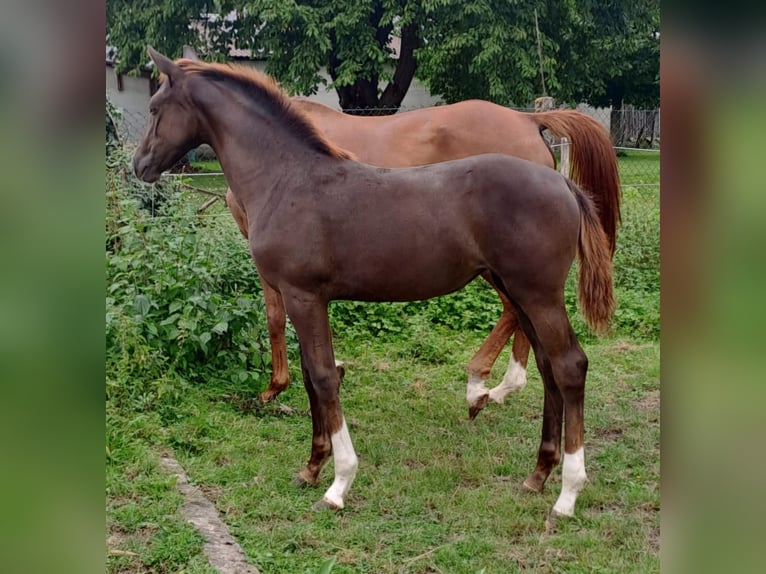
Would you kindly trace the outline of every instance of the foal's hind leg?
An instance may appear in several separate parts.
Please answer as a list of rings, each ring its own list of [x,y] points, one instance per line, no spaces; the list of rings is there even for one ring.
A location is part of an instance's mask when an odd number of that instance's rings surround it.
[[[563,401],[565,441],[561,492],[552,510],[552,515],[573,516],[576,499],[587,479],[584,463],[584,391],[587,368],[587,358],[578,343],[562,304],[530,307],[519,313],[520,321],[535,350],[535,357],[545,385],[545,400],[542,436],[536,469],[525,481],[526,486],[534,490],[541,490],[552,469],[558,462],[561,439],[561,402]]]
[[[543,492],[544,485],[553,469],[558,465],[561,459],[561,448],[563,413],[564,404],[562,395],[554,382],[549,363],[543,354],[538,362],[540,373],[546,373],[542,376],[544,387],[544,405],[541,442],[539,447],[537,463],[535,469],[523,482],[523,487],[533,492]]]

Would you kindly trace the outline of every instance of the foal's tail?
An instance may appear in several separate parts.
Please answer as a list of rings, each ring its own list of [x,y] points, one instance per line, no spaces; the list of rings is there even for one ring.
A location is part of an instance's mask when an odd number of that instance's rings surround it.
[[[607,332],[615,305],[612,278],[612,262],[609,242],[596,213],[596,209],[592,202],[577,185],[567,179],[567,183],[579,204],[581,221],[578,245],[578,252],[580,260],[578,295],[581,310],[591,328],[598,333]]]
[[[529,114],[534,121],[542,128],[546,128],[557,137],[567,137],[571,143],[571,178],[591,197],[597,208],[602,227],[608,239],[611,255],[615,252],[617,230],[621,217],[620,213],[621,191],[617,161],[609,134],[600,123],[588,115],[574,110],[552,110],[552,111]]]

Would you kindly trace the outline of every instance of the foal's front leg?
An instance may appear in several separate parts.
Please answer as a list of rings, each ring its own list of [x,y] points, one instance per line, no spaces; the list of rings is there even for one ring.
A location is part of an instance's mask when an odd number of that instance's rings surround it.
[[[359,463],[353,447],[339,400],[340,375],[333,357],[332,341],[327,312],[327,303],[308,293],[288,291],[283,293],[285,305],[296,330],[301,348],[301,357],[304,380],[311,406],[313,433],[311,454],[308,464],[298,475],[299,481],[316,485],[320,471],[329,458],[330,454],[334,455],[335,480],[321,500],[316,504],[316,508],[340,509],[344,507],[344,499],[354,479]]]

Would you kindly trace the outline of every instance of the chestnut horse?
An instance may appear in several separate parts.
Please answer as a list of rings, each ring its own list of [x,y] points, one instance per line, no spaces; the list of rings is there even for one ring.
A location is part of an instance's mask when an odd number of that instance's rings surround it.
[[[305,113],[330,141],[353,154],[360,161],[382,167],[411,167],[493,152],[511,155],[555,168],[555,158],[542,137],[544,128],[560,137],[567,136],[571,142],[572,174],[574,181],[589,194],[597,206],[602,225],[614,251],[617,225],[620,219],[620,184],[616,159],[608,133],[597,121],[585,114],[572,110],[557,110],[540,113],[522,113],[486,101],[474,100],[405,112],[390,116],[365,117],[341,113],[327,106],[296,96],[291,103]],[[500,403],[511,393],[520,391],[526,384],[526,369],[530,347],[527,339],[518,328],[518,321],[511,305],[500,289],[494,286],[503,304],[502,316],[467,367],[469,384],[480,381],[479,392],[468,396],[471,419],[490,401]],[[289,384],[285,338],[285,311],[280,295],[263,284],[272,354],[272,372],[269,386],[261,395],[261,400],[266,403],[284,390]],[[490,390],[485,385],[497,357],[515,331],[512,355],[502,382]],[[229,190],[225,200],[246,239],[248,231],[247,218]]]
[[[535,469],[523,483],[527,488],[538,492],[561,457],[562,421],[564,428],[562,488],[551,514],[573,515],[577,496],[585,484],[583,408],[587,359],[567,318],[564,297],[565,281],[576,254],[580,256],[579,299],[584,316],[595,330],[606,330],[613,309],[612,270],[609,243],[590,199],[573,183],[553,169],[507,155],[488,154],[415,168],[385,169],[357,162],[325,137],[270,78],[250,68],[203,63],[187,59],[173,61],[149,48],[149,54],[162,75],[161,87],[150,100],[150,123],[133,159],[134,171],[141,180],[153,183],[185,153],[204,142],[212,146],[219,159],[235,199],[247,214],[250,252],[263,282],[280,294],[298,336],[303,377],[311,408],[313,432],[310,459],[297,477],[300,483],[315,485],[322,467],[333,455],[335,476],[332,484],[316,507],[341,509],[357,471],[358,462],[339,400],[340,377],[335,365],[327,307],[331,300],[392,301],[423,300],[456,291],[481,274],[487,274],[510,302],[533,349],[544,385],[542,437]]]

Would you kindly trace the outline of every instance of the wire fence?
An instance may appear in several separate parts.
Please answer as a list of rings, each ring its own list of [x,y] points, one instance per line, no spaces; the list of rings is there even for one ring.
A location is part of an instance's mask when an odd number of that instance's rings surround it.
[[[610,134],[614,145],[618,147],[645,149],[659,149],[660,143],[660,109],[634,109],[629,107],[618,110],[612,110],[604,108],[594,108],[584,105],[579,105],[576,109],[592,117],[601,123]],[[125,141],[134,142],[139,141],[146,127],[148,120],[148,114],[142,111],[128,110],[120,110],[121,117],[119,122],[120,134]],[[372,108],[343,110],[349,115],[375,116],[388,115],[419,109],[415,107],[402,107],[398,108]],[[530,108],[511,108],[525,112],[535,112]]]

